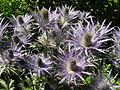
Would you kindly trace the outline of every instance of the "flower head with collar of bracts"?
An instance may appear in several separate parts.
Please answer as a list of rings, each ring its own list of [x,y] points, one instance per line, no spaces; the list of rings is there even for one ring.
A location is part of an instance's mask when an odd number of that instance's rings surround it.
[[[104,50],[102,49],[100,49],[100,47],[103,43],[111,40],[112,42],[112,39],[107,36],[109,32],[113,30],[114,28],[115,27],[111,28],[109,27],[111,23],[110,23],[106,26],[104,25],[105,21],[100,25],[99,21],[97,24],[92,23],[94,22],[92,21],[90,22],[86,21],[87,23],[87,25],[83,26],[84,25],[79,25],[79,28],[78,26],[77,30],[73,28],[73,33],[69,33],[71,37],[71,40],[66,40],[69,42],[76,48],[79,50],[83,51],[83,54],[88,56],[89,54],[89,52],[94,52],[94,51],[99,53],[103,53],[105,54]]]
[[[12,28],[14,29],[14,33],[12,37],[13,41],[18,45],[18,44],[24,47],[29,44],[30,44],[30,39],[33,35],[33,33],[31,33],[31,28],[32,24],[31,23],[33,20],[31,15],[25,14],[27,15],[21,15],[16,17],[13,15],[14,20],[10,22],[12,22]]]
[[[16,17],[13,15],[11,16],[13,16],[13,20],[10,22],[12,22],[12,26],[14,29],[14,33],[16,34],[21,33],[26,35],[31,34],[31,28],[32,24],[31,23],[33,20],[31,15],[25,14],[27,15],[20,15]]]
[[[34,13],[33,11],[32,15],[35,21],[35,25],[38,26],[36,28],[40,30],[38,31],[46,31],[51,30],[55,27],[55,23],[57,22],[55,22],[58,16],[57,12],[57,8],[56,10],[52,12],[51,9],[52,8],[47,9],[44,7],[40,10],[38,6],[37,8],[37,12]]]
[[[61,24],[63,24],[63,27],[70,24],[71,25],[76,25],[74,24],[78,23],[78,21],[84,22],[85,21],[86,23],[86,20],[91,19],[92,19],[93,15],[92,17],[89,12],[84,12],[83,10],[83,12],[75,10],[73,7],[70,7],[66,5],[64,6],[63,6],[60,8],[58,8],[58,13],[60,17],[59,19],[61,19]]]
[[[54,27],[53,31],[56,32],[56,34],[60,36],[59,38],[65,39],[67,34],[67,32],[71,30],[71,26],[70,28],[71,24],[72,26],[76,26],[78,22],[78,20],[79,16],[78,18],[79,14],[78,16],[79,11],[73,10],[75,9],[66,5],[65,6],[59,7],[57,8],[57,12],[58,18],[57,16],[56,20],[55,29]]]
[[[63,26],[60,28],[63,28],[68,25],[71,24],[73,25],[73,20],[75,24],[75,21],[74,20],[78,21],[77,18],[78,18],[78,14],[80,11],[73,10],[75,9],[72,7],[70,7],[66,5],[64,6],[63,6],[60,8],[58,8],[58,12],[59,16],[58,18],[59,20],[58,21],[62,22],[60,24]]]
[[[45,57],[44,54],[38,54],[40,55],[35,55],[29,56],[31,55],[25,55],[23,58],[23,60],[22,58],[20,62],[23,67],[23,68],[28,69],[35,73],[39,76],[46,73],[49,74],[50,74],[49,70],[53,67],[49,66],[53,63],[50,61],[50,57]]]
[[[90,86],[96,90],[118,90],[115,88],[119,88],[120,86],[120,85],[117,85],[115,84],[116,80],[118,74],[117,73],[114,77],[110,76],[113,74],[111,74],[112,70],[110,70],[109,74],[108,72],[106,77],[106,75],[103,75],[105,74],[99,71],[98,73],[98,77],[93,79],[92,85],[91,83]]]
[[[70,84],[75,84],[75,85],[77,84],[76,79],[78,79],[78,78],[83,81],[84,81],[84,77],[83,76],[84,74],[88,75],[92,75],[92,74],[86,71],[87,66],[88,67],[92,67],[94,66],[93,64],[89,62],[89,59],[83,56],[80,56],[80,53],[79,56],[77,52],[74,51],[76,50],[70,49],[69,48],[68,52],[66,52],[61,49],[60,50],[60,56],[56,57],[56,58],[58,61],[59,62],[58,67],[59,72],[58,73],[56,76],[60,76],[62,78],[59,83],[63,83],[64,82]]]

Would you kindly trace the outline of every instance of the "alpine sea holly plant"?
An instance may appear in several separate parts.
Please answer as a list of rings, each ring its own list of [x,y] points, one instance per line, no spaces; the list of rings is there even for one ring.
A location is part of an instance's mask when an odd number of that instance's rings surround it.
[[[0,90],[12,90],[16,89],[25,90],[89,90],[120,90],[120,67],[119,69],[120,63],[120,29],[115,27],[110,27],[111,23],[107,25],[105,23],[105,19],[102,23],[94,19],[95,17],[90,15],[90,13],[82,11],[76,10],[72,7],[64,6],[58,7],[54,10],[50,9],[52,8],[47,9],[44,7],[41,9],[37,7],[37,11],[30,14],[21,15],[17,16],[11,15],[14,17],[8,22],[3,17],[1,13],[0,18],[0,75]]]

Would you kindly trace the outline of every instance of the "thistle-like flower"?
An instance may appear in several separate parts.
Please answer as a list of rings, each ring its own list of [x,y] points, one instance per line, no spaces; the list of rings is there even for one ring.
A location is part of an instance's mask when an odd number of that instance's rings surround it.
[[[12,67],[14,65],[18,62],[18,57],[19,59],[22,55],[20,50],[22,49],[20,48],[18,48],[11,45],[12,46],[8,49],[4,51],[4,52],[0,57],[2,57],[0,61],[0,63],[2,63],[5,67],[9,66]]]
[[[83,81],[84,81],[84,77],[83,76],[84,74],[91,75],[93,74],[90,73],[85,71],[87,67],[90,67],[95,65],[91,64],[87,58],[83,56],[83,57],[78,55],[74,50],[69,50],[69,52],[67,53],[60,49],[60,55],[61,56],[57,57],[57,59],[59,63],[58,67],[59,69],[59,71],[57,75],[62,77],[62,78],[59,83],[61,83],[65,82],[69,84],[75,84],[76,86],[77,82],[76,84],[76,79],[79,78]]]
[[[66,5],[64,6],[61,7],[63,8],[58,8],[58,12],[59,16],[57,20],[59,28],[61,29],[72,28],[69,26],[75,26],[73,27],[77,26],[78,23],[81,23],[81,26],[85,20],[86,23],[87,19],[92,19],[93,15],[92,17],[89,12],[84,12],[83,10],[83,12],[75,10],[73,7],[70,7]]]
[[[25,15],[23,15],[16,17],[13,15],[14,21],[12,21],[14,29],[14,33],[12,37],[13,41],[14,42],[18,45],[20,45],[24,47],[26,45],[30,44],[30,42],[29,42],[31,37],[32,37],[33,34],[31,32],[31,24],[32,26],[31,22],[34,20],[32,20],[32,16],[27,14]]]
[[[21,63],[23,66],[23,68],[27,69],[31,69],[32,71],[33,72],[38,74],[39,75],[46,73],[50,74],[49,70],[52,68],[52,67],[49,65],[53,63],[50,61],[50,57],[47,58],[43,55],[45,54],[40,54],[38,55],[34,55],[32,56],[28,55],[24,56],[24,58],[20,60],[22,60]]]
[[[98,22],[96,25],[93,23],[92,24],[89,22],[88,21],[86,26],[83,26],[79,25],[79,28],[77,30],[73,28],[73,32],[74,33],[70,34],[71,38],[72,39],[68,41],[71,42],[72,45],[78,49],[82,50],[84,55],[87,55],[88,57],[89,52],[95,52],[93,51],[101,53],[106,53],[102,50],[104,49],[100,49],[100,46],[105,42],[112,40],[113,39],[108,38],[108,36],[107,36],[110,31],[114,29],[115,28],[111,28],[109,27],[110,25],[109,23],[108,26],[105,26],[105,24],[104,26],[105,20],[102,24],[101,26]]]
[[[119,85],[114,85],[116,77],[117,77],[117,75],[114,77],[111,76],[111,70],[108,74],[108,76],[105,76],[103,73],[99,72],[98,77],[95,79],[94,79],[92,84],[89,85],[96,90],[118,90],[116,88],[120,87]]]
[[[79,11],[74,10],[74,8],[72,7],[70,7],[66,5],[64,6],[61,7],[63,8],[58,8],[58,12],[60,15],[60,16],[64,17],[66,21],[71,21],[77,18],[78,16]]]
[[[58,15],[56,13],[52,13],[50,12],[50,9],[48,10],[46,8],[43,7],[40,11],[39,8],[37,6],[38,12],[35,13],[32,13],[33,18],[33,16],[35,21],[37,21],[35,22],[35,25],[39,26],[37,27],[39,29],[40,32],[42,30],[42,31],[46,31],[51,29],[54,28],[54,25],[55,25],[55,18],[52,17],[52,18],[49,17],[53,16],[53,14],[54,14],[54,17]],[[52,14],[52,15],[51,15]]]
[[[13,37],[14,42],[19,42],[17,43],[23,46],[30,44],[30,38],[33,37],[29,34],[30,35],[25,35],[24,33],[20,33],[17,35],[14,34]]]
[[[12,22],[13,25],[12,25],[14,28],[14,32],[15,34],[22,33],[27,34],[25,35],[32,34],[30,32],[32,23],[31,25],[31,23],[33,20],[31,15],[25,14],[27,15],[23,15],[15,17],[16,16],[12,15],[14,19]]]
[[[57,21],[58,31],[59,29],[64,32],[65,32],[66,29],[68,31],[71,27],[69,26],[75,26],[78,22],[78,15],[79,11],[75,11],[74,8],[70,7],[69,8],[66,4],[65,6],[62,6],[62,8],[58,8],[58,12],[59,18],[58,16]]]

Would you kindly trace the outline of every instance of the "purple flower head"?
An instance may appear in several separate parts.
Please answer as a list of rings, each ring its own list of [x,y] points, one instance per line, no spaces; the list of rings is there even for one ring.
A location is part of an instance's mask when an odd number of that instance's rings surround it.
[[[15,45],[19,45],[25,47],[27,45],[32,44],[30,42],[30,38],[33,36],[29,34],[27,35],[23,34],[25,33],[20,33],[16,35],[15,33],[12,37],[13,42]]]
[[[15,47],[13,48],[12,48],[6,51],[6,57],[9,59],[14,59],[14,60],[21,57],[22,55],[21,50],[20,52],[20,48]]]
[[[101,25],[98,23],[96,24],[92,23],[92,24],[89,22],[88,21],[86,26],[81,26],[80,24],[78,29],[77,27],[77,30],[73,28],[73,34],[69,34],[71,35],[71,40],[68,41],[72,44],[74,44],[72,45],[78,49],[82,50],[86,56],[87,55],[89,54],[89,51],[97,51],[103,53],[105,52],[101,49],[98,48],[103,44],[101,43],[106,42],[112,39],[108,38],[108,36],[107,36],[110,31],[114,29],[115,28],[109,28],[110,24],[107,26],[104,25],[105,21],[101,24],[103,25]]]
[[[117,77],[117,75],[114,77],[111,76],[111,70],[108,74],[108,76],[106,76],[102,73],[101,72],[99,73],[97,78],[93,80],[93,83],[89,85],[92,87],[96,90],[116,90],[117,87],[120,87],[119,85],[114,85],[116,77]]]
[[[40,32],[42,30],[42,31],[46,31],[51,29],[53,29],[55,24],[55,17],[59,16],[56,14],[56,12],[53,12],[53,13],[50,11],[50,9],[48,10],[46,8],[43,7],[40,11],[39,8],[37,6],[38,12],[35,13],[32,13],[32,15],[34,17],[34,19],[36,22],[35,25],[37,25],[38,30],[39,29]],[[54,16],[53,15],[54,15]],[[53,17],[52,16],[53,16]],[[52,18],[51,18],[52,17]]]
[[[9,44],[6,44],[10,47],[8,49],[4,50],[4,51],[1,55],[0,57],[2,58],[1,61],[2,59],[1,63],[2,61],[4,65],[7,66],[11,66],[11,68],[14,64],[15,65],[19,63],[19,59],[24,56],[24,50],[20,49],[23,47],[19,45],[15,45],[12,41],[9,46]]]
[[[20,54],[23,52],[21,52],[21,48],[19,46],[19,49],[16,45],[16,47],[11,45],[12,46],[8,49],[4,51],[4,52],[0,57],[1,58],[0,63],[1,63],[5,66],[10,66],[11,67],[15,65],[15,63],[16,65],[19,60],[17,59],[19,58],[24,54]]]
[[[78,22],[78,18],[77,20],[79,11],[75,11],[74,8],[70,7],[69,8],[66,4],[65,6],[62,6],[62,8],[58,8],[58,13],[59,17],[57,19],[57,27],[58,25],[57,29],[60,30],[62,31],[60,32],[64,31],[62,32],[67,32],[64,30],[70,31],[68,30],[72,28],[70,26],[74,25],[75,26]]]
[[[69,20],[74,19],[76,18],[78,13],[79,13],[79,11],[75,11],[73,7],[70,7],[66,5],[64,6],[61,7],[63,8],[58,8],[58,13],[61,13],[59,14],[67,19],[71,19]]]
[[[50,58],[51,57],[46,58],[43,54],[38,54],[40,55],[35,55],[33,56],[27,55],[23,58],[23,62],[21,63],[23,63],[23,67],[27,69],[31,69],[32,71],[33,72],[38,74],[39,75],[46,73],[50,74],[49,70],[52,68],[52,67],[49,65],[53,63],[49,60]]]
[[[45,72],[47,73],[50,74],[49,70],[53,67],[49,66],[53,63],[50,61],[50,57],[47,58],[43,55],[45,54],[38,54],[40,55],[36,56],[37,58],[37,62],[35,64],[35,69],[34,67],[33,72],[35,72],[39,74],[43,74],[41,73]]]
[[[16,16],[12,15],[14,19],[12,22],[14,28],[14,32],[15,34],[19,33],[23,33],[29,35],[27,34],[32,34],[30,33],[31,27],[31,23],[33,20],[31,15],[25,14],[27,15],[23,15],[15,17]]]
[[[32,16],[31,16],[27,14],[25,15],[23,15],[16,17],[13,15],[14,21],[12,21],[14,29],[14,33],[12,37],[13,41],[16,45],[20,45],[24,47],[26,45],[30,44],[29,41],[30,43],[30,38],[31,38],[33,34],[31,32],[31,23],[33,20],[32,21]]]
[[[78,55],[74,50],[69,50],[69,52],[67,53],[62,50],[60,50],[60,55],[61,56],[57,57],[57,59],[59,63],[58,68],[59,66],[59,71],[57,75],[62,77],[61,81],[58,83],[62,83],[65,82],[69,84],[75,84],[76,86],[76,79],[79,78],[84,81],[83,75],[85,74],[90,75],[92,74],[90,73],[85,71],[86,68],[91,66],[95,66],[93,64],[89,63],[88,59],[87,58],[83,56],[83,57]]]

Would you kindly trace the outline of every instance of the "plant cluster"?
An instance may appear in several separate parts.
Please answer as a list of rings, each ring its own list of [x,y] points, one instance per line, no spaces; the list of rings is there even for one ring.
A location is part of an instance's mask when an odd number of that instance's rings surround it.
[[[74,8],[66,6],[58,7],[52,12],[51,8],[47,9],[43,7],[40,11],[37,6],[37,12],[31,12],[31,14],[20,15],[16,17],[16,16],[12,15],[13,17],[10,22],[4,20],[1,13],[0,26],[0,89],[3,90],[17,90],[15,89],[22,90],[89,90],[115,90],[120,89],[120,67],[119,69],[120,63],[120,31],[119,27],[110,27],[111,23],[105,26],[105,20],[101,23],[100,23],[94,19],[95,17],[90,15],[90,13],[88,12],[74,10]]]

